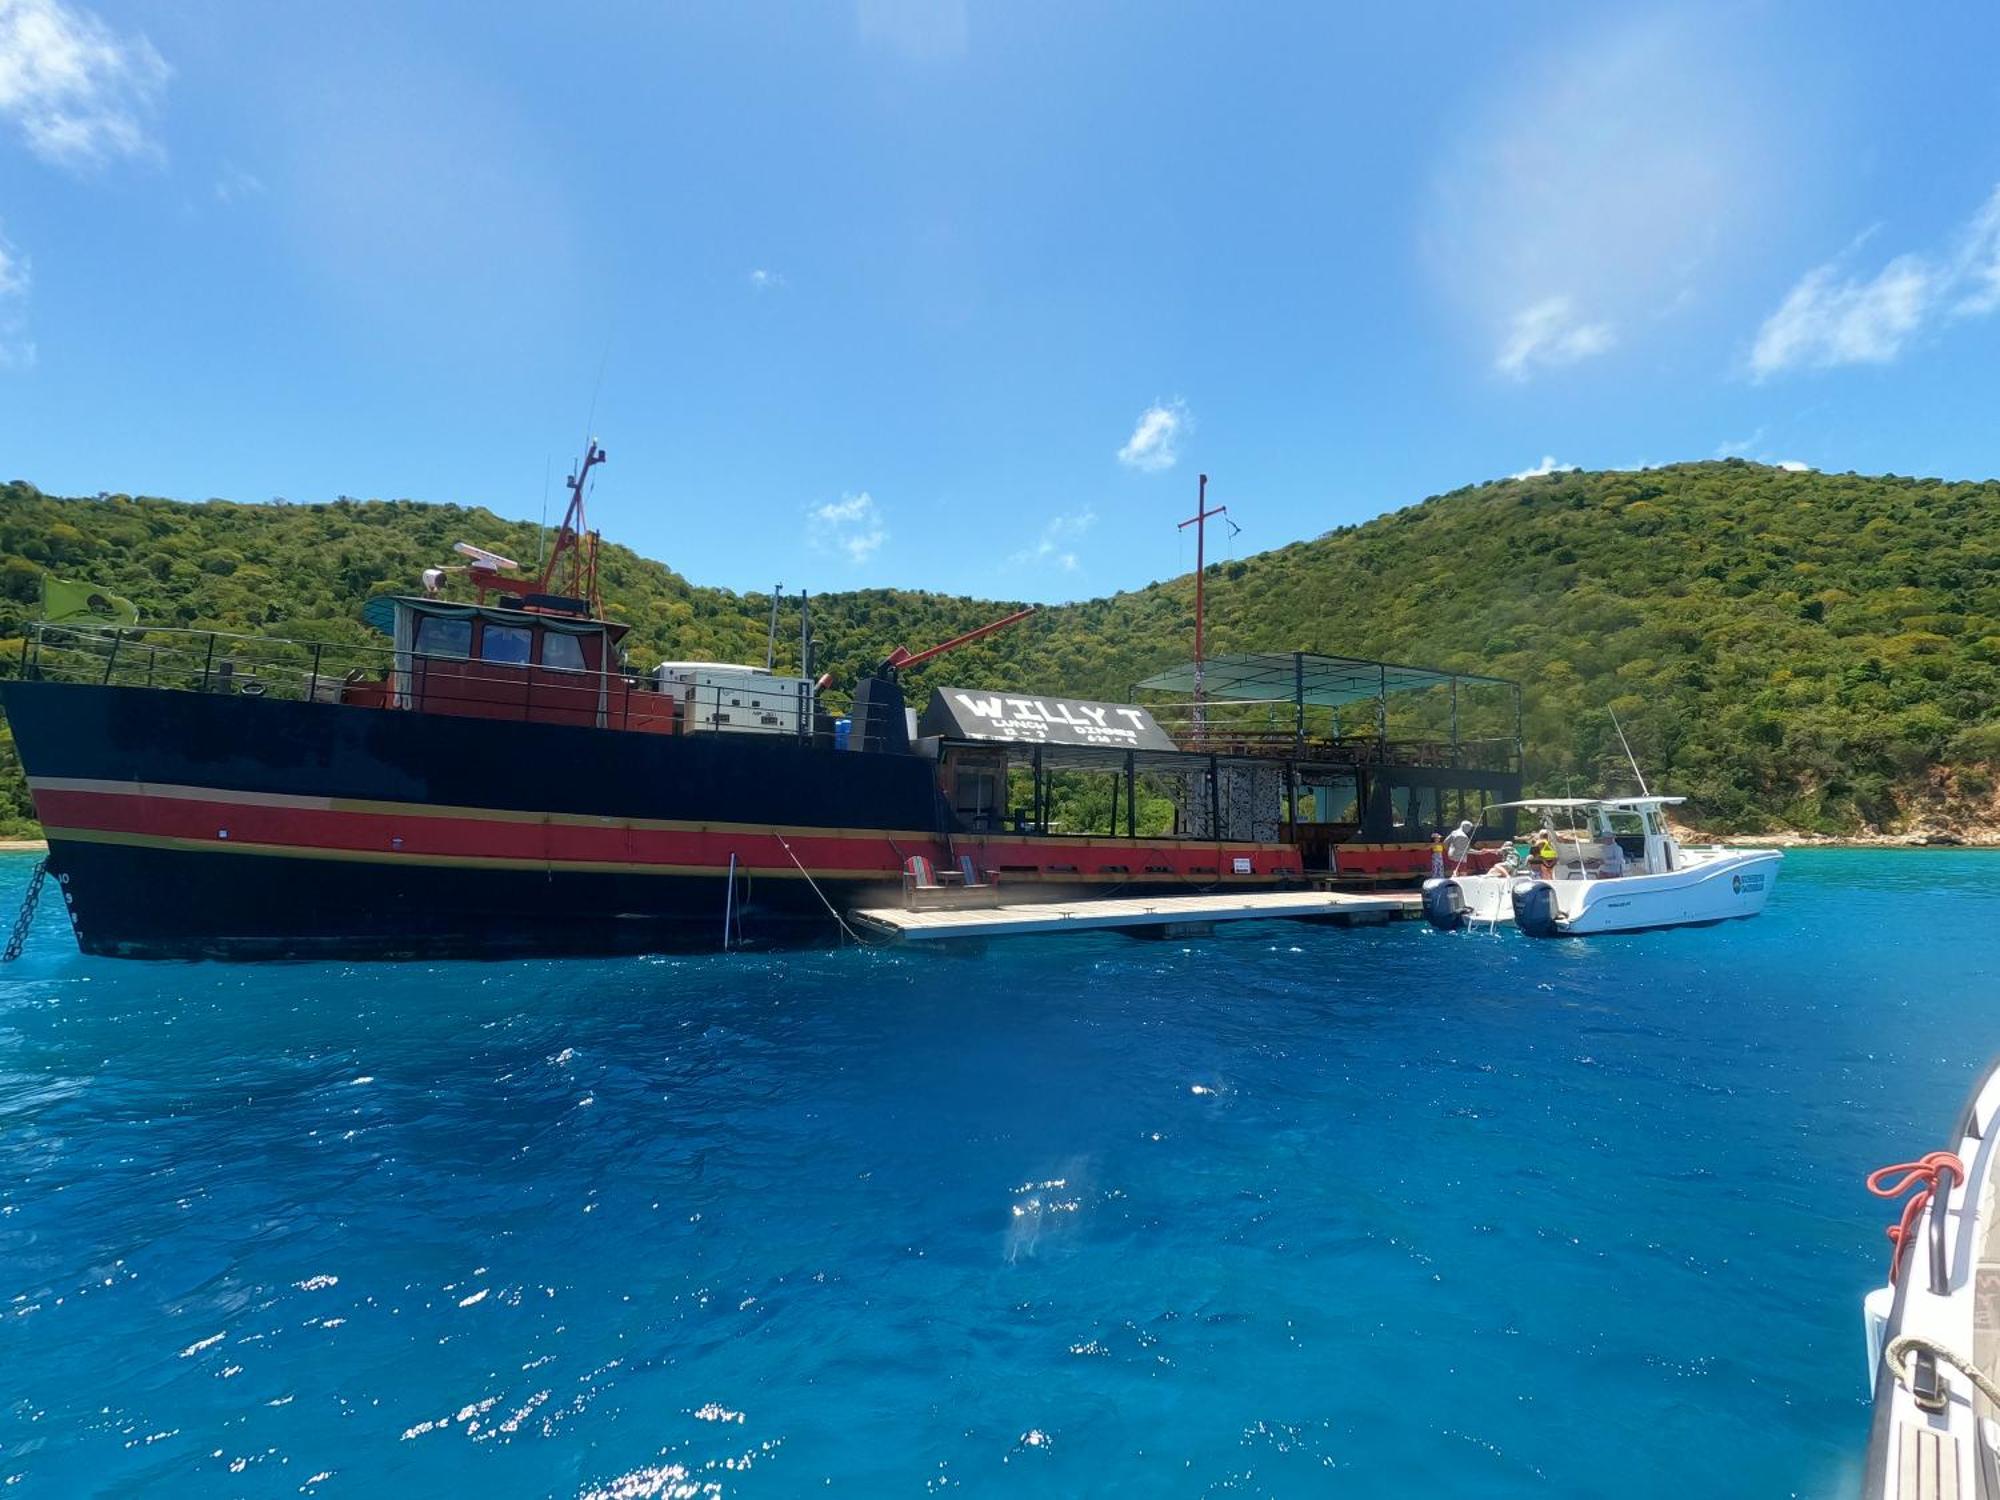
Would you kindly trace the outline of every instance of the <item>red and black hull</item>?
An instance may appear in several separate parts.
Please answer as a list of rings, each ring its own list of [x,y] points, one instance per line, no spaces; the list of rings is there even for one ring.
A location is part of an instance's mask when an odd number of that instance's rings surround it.
[[[771,944],[828,941],[839,932],[831,909],[900,901],[903,860],[919,853],[946,867],[961,853],[1035,895],[1142,885],[1159,891],[1268,886],[1298,879],[1298,855],[1288,845],[982,836],[954,833],[925,758],[840,750],[758,735],[661,735],[219,694],[17,680],[0,689],[81,948],[90,953],[134,957],[498,956],[666,951],[719,947],[732,898],[745,940]]]

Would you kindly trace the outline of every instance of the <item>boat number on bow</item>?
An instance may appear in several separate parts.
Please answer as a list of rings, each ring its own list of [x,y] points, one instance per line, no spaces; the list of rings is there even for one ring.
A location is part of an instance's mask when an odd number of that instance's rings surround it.
[[[1746,874],[1740,873],[1732,877],[1732,890],[1739,895],[1746,891],[1754,892],[1763,890],[1765,886],[1765,875],[1760,872]]]

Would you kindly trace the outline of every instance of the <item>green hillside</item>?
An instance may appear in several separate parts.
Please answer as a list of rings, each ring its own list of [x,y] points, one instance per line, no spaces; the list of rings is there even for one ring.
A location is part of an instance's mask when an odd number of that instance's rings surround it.
[[[1605,707],[1615,707],[1654,786],[1690,795],[1695,822],[1713,829],[1839,832],[1987,822],[2000,725],[2000,485],[1788,472],[1733,460],[1632,472],[1572,473],[1467,487],[1370,522],[1209,570],[1211,651],[1313,649],[1508,676],[1524,681],[1530,782],[1544,791],[1623,784],[1623,762]],[[357,610],[369,594],[407,590],[461,538],[533,558],[537,528],[476,510],[401,501],[292,505],[187,504],[143,498],[56,499],[19,482],[0,488],[0,672],[12,671],[23,623],[34,616],[44,569],[130,595],[148,622],[365,642]],[[1132,682],[1187,655],[1194,580],[1189,577],[1056,609],[911,675],[918,692],[931,680],[1123,698]],[[697,587],[660,565],[608,544],[603,567],[607,612],[635,624],[633,655],[762,659],[769,598]],[[814,599],[815,633],[842,684],[902,641],[917,648],[993,618],[1008,602],[868,589]],[[0,741],[0,825],[26,819],[25,795],[7,743]],[[1417,703],[1397,713],[1440,723],[1441,705]]]

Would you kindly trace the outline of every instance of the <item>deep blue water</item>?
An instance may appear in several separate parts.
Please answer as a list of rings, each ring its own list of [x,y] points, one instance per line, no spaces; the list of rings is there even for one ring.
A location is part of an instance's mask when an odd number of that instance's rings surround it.
[[[1858,1298],[1883,1270],[1885,1210],[1861,1190],[1869,1167],[1939,1145],[1976,1067],[1999,1043],[1992,854],[1795,853],[1764,918],[1721,928],[1575,943],[1269,924],[1186,945],[1101,936],[995,945],[979,958],[880,952],[502,965],[151,965],[81,959],[53,908],[0,986],[0,1469],[16,1494],[661,1494],[678,1473],[700,1494],[921,1493],[1834,1495],[1853,1488],[1867,1423]],[[0,858],[0,910],[10,921],[29,860]]]

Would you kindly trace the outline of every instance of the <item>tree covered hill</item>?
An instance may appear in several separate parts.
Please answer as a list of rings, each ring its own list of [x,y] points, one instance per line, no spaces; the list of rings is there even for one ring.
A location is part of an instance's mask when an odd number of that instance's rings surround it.
[[[1555,791],[1627,784],[1607,708],[1615,710],[1654,786],[1690,795],[1696,822],[1714,829],[1844,831],[1988,818],[2000,730],[2000,485],[1785,471],[1733,460],[1636,471],[1566,473],[1466,487],[1369,522],[1209,570],[1210,651],[1312,649],[1512,677],[1524,682],[1530,784]],[[55,499],[19,482],[0,487],[0,673],[11,670],[45,570],[127,594],[148,623],[365,642],[358,608],[373,593],[407,591],[461,539],[533,559],[539,530],[480,510],[400,501],[289,505],[189,504],[142,498]],[[1058,608],[912,673],[913,698],[937,681],[1123,698],[1138,678],[1185,658],[1192,630],[1192,576]],[[770,599],[695,586],[662,565],[607,543],[602,567],[607,612],[634,625],[632,656],[762,660]],[[918,648],[988,621],[1012,604],[920,592],[868,589],[814,598],[822,661],[844,685],[901,641]],[[1,742],[0,822],[26,817],[25,792]],[[782,659],[796,661],[796,605],[781,632]],[[1440,705],[1417,703],[1397,713],[1437,724]]]

